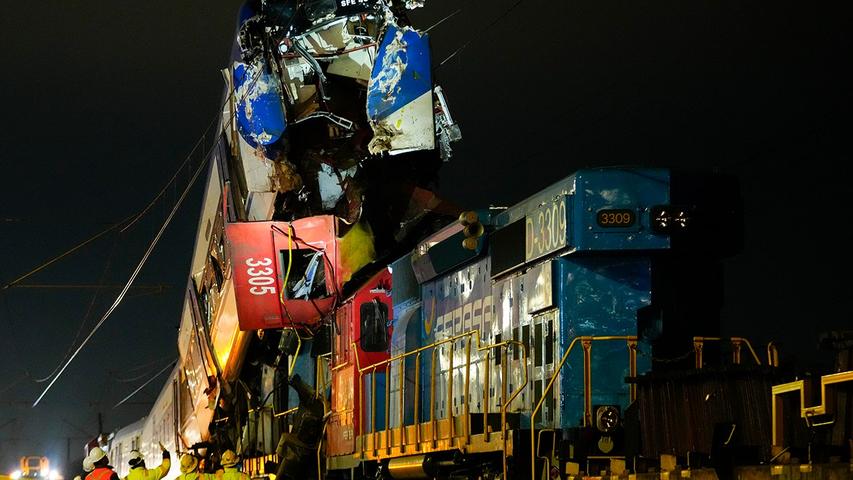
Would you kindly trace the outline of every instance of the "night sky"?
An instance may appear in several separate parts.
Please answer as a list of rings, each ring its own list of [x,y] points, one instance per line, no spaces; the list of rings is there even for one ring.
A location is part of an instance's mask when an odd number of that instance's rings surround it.
[[[696,1],[623,2],[534,0],[427,0],[427,8],[411,13],[414,24],[424,29],[458,9],[462,11],[430,31],[435,66],[468,41],[467,47],[435,71],[464,137],[441,172],[441,193],[462,207],[509,205],[582,167],[629,164],[714,169],[736,175],[741,183],[746,214],[744,251],[726,261],[723,331],[762,344],[773,339],[805,369],[829,358],[816,349],[819,332],[852,326],[850,186],[848,176],[853,136],[853,22],[843,3]],[[155,1],[139,2],[34,2],[0,14],[0,97],[5,110],[0,131],[0,283],[6,283],[83,240],[142,209],[170,178],[217,112],[224,84],[219,70],[227,66],[240,1]],[[69,448],[72,461],[82,456],[82,445],[97,433],[99,411],[107,432],[145,415],[163,382],[158,379],[122,407],[112,407],[176,357],[176,333],[200,204],[200,190],[194,188],[136,283],[168,286],[163,293],[134,289],[36,409],[29,408],[46,383],[36,383],[62,361],[79,329],[85,335],[111,304],[118,290],[11,288],[0,294],[0,473],[9,473],[20,455],[48,455],[62,468]],[[184,171],[148,215],[126,233],[112,233],[24,282],[32,284],[124,284],[189,176]]]

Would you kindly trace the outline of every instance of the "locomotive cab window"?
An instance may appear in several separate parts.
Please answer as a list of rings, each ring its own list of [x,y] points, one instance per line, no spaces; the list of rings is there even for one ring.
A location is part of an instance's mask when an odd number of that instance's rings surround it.
[[[280,251],[281,271],[287,282],[283,294],[284,298],[290,300],[307,300],[324,298],[329,296],[326,284],[326,259],[323,251],[307,249],[293,249],[290,254],[287,250]],[[265,278],[259,277],[258,283]]]
[[[367,352],[380,352],[387,351],[389,347],[388,342],[388,306],[375,299],[373,301],[362,304],[360,308],[361,335],[360,340],[360,344],[362,349]]]

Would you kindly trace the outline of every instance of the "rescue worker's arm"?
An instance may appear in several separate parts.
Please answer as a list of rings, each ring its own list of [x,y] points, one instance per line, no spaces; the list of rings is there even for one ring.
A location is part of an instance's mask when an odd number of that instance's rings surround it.
[[[160,442],[159,445],[162,451],[162,464],[158,467],[159,471],[157,476],[152,480],[159,480],[166,476],[170,470],[171,466],[171,461],[169,452]]]

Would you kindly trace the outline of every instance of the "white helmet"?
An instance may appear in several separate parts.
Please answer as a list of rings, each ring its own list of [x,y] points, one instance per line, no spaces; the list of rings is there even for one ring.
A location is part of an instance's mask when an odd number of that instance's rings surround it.
[[[88,458],[84,458],[83,462],[83,470],[88,473],[94,470],[94,466],[92,461],[87,457]]]
[[[129,466],[133,467],[137,466],[143,463],[144,458],[140,451],[136,450],[131,450],[129,458]]]
[[[107,455],[105,451],[99,447],[95,447],[91,449],[87,458],[93,466],[99,461],[107,457]]]

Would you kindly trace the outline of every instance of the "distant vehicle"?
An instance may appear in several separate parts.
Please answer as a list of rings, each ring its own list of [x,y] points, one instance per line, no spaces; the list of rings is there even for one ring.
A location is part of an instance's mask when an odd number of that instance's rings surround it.
[[[11,480],[18,480],[24,478],[59,480],[62,478],[56,470],[51,470],[49,459],[44,456],[23,456],[20,460],[20,469],[12,472],[10,476]]]

